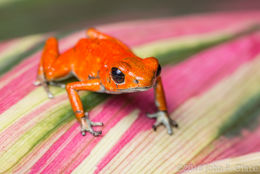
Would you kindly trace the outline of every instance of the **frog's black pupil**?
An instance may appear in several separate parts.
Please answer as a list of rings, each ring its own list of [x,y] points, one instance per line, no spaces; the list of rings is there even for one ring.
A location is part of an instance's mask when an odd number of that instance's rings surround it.
[[[113,67],[111,71],[112,75],[112,79],[117,83],[123,83],[125,78],[125,76],[121,71],[121,70],[115,67]]]
[[[159,63],[157,70],[156,76],[159,76],[161,72],[161,67]]]

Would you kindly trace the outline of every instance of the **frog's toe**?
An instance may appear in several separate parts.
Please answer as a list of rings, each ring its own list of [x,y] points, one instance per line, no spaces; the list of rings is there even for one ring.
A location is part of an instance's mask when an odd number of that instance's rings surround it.
[[[88,132],[92,134],[92,135],[96,137],[102,134],[102,131],[95,131],[92,129],[87,129],[89,130],[84,129],[82,130],[81,131],[82,136],[85,136],[86,134],[86,132]]]
[[[173,134],[173,130],[172,127],[176,127],[177,129],[178,125],[178,124],[168,116],[166,112],[162,111],[159,111],[159,112],[151,114],[147,114],[148,117],[151,118],[156,118],[156,121],[152,127],[153,127],[154,131],[156,131],[158,126],[163,125],[166,127],[167,131],[168,134],[171,135]]]
[[[102,134],[102,131],[91,131],[90,133],[94,136],[96,137]]]
[[[179,126],[178,123],[174,120],[170,118],[170,125],[176,128],[180,127]]]
[[[151,113],[153,114],[147,113],[147,115],[146,113],[147,117],[152,118],[156,118],[158,115],[158,113]]]
[[[54,95],[50,92],[48,84],[48,83],[50,83],[45,80],[44,79],[43,77],[39,76],[38,75],[37,79],[33,84],[36,86],[40,86],[41,85],[44,89],[44,90],[47,94],[48,98],[50,99],[54,98]]]
[[[103,126],[103,123],[101,122],[94,122],[90,121],[92,126]]]
[[[33,82],[33,85],[36,86],[40,86],[41,84],[41,82],[37,80]]]

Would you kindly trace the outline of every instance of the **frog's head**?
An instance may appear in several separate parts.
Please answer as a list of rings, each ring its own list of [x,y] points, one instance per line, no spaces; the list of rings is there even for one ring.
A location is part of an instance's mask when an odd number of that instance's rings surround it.
[[[109,72],[108,83],[110,87],[110,89],[116,92],[122,93],[124,92],[128,92],[143,91],[153,87],[157,78],[160,74],[161,68],[157,59],[153,57],[151,57],[143,59],[136,57],[129,57],[113,63],[108,67]]]

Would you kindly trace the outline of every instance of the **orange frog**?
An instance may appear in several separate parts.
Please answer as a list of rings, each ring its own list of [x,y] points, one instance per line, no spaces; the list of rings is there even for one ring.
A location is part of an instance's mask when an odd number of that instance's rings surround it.
[[[161,69],[157,59],[153,57],[142,59],[137,56],[123,43],[117,39],[91,28],[87,32],[88,38],[80,39],[74,47],[60,54],[58,48],[58,41],[54,38],[49,38],[46,42],[42,55],[38,71],[37,82],[36,80],[35,85],[42,85],[47,93],[49,98],[53,98],[52,93],[48,90],[48,85],[57,85],[66,89],[74,112],[78,120],[81,124],[81,132],[83,136],[88,132],[96,136],[100,135],[103,132],[93,130],[92,126],[101,126],[104,124],[100,122],[94,122],[89,119],[88,111],[85,113],[79,96],[77,92],[80,90],[84,90],[103,93],[116,94],[144,91],[154,87],[155,95],[155,103],[158,109],[158,112],[146,115],[150,118],[156,118],[156,122],[153,126],[154,130],[160,125],[163,124],[167,129],[168,134],[172,135],[172,126],[177,127],[176,122],[169,117],[162,82],[160,75]],[[73,82],[66,85],[57,83],[58,80],[64,79],[71,76],[75,76],[79,81]]]

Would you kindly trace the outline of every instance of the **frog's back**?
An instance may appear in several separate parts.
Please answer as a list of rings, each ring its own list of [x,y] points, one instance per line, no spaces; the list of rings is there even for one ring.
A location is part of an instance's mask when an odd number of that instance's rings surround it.
[[[112,40],[106,39],[98,39],[86,38],[84,39],[80,39],[76,45],[74,49],[75,53],[74,66],[73,70],[76,76],[81,80],[87,79],[90,77],[94,78],[98,76],[99,71],[107,62],[116,61],[127,57],[131,57],[135,56],[132,52],[126,49],[123,46]]]

